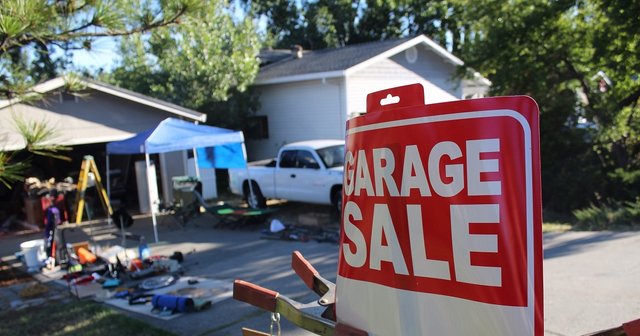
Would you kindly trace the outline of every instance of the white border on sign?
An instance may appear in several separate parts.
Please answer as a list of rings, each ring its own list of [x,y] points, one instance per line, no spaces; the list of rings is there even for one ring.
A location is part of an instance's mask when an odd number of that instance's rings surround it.
[[[465,112],[413,118],[383,122],[355,127],[348,129],[347,135],[375,130],[414,125],[447,121],[499,117],[510,117],[519,122],[522,127],[524,134],[524,140],[525,180],[526,217],[527,247],[527,269],[530,275],[527,277],[528,285],[528,298],[527,309],[531,317],[531,321],[535,324],[535,295],[534,291],[535,287],[535,272],[533,260],[534,253],[533,234],[533,192],[532,169],[532,160],[531,128],[526,118],[521,114],[513,110],[485,110],[487,111]]]

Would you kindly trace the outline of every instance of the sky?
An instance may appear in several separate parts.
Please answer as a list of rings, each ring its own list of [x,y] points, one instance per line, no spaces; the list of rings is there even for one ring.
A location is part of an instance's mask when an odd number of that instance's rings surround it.
[[[110,70],[115,64],[118,59],[118,44],[114,38],[98,38],[92,44],[92,50],[89,51],[85,50],[77,50],[73,52],[72,62],[76,68],[87,68],[90,70],[95,71],[102,68],[106,71]]]
[[[86,68],[92,71],[96,71],[102,68],[107,72],[115,66],[119,58],[118,53],[118,45],[117,38],[109,37],[96,38],[92,43],[92,51],[81,50],[73,51],[72,63],[76,69]],[[241,20],[246,14],[243,10],[242,6],[238,0],[232,0],[235,19]],[[266,32],[266,18],[262,16],[256,23],[258,32]],[[300,5],[299,0],[296,0],[298,5]],[[61,50],[56,53],[61,54]]]

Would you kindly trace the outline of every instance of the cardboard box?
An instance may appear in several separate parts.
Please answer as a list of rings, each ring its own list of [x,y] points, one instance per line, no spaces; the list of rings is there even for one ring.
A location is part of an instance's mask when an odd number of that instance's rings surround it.
[[[40,229],[44,229],[44,213],[42,209],[42,206],[40,198],[24,198],[24,211],[26,215],[26,221],[31,224],[37,225]]]

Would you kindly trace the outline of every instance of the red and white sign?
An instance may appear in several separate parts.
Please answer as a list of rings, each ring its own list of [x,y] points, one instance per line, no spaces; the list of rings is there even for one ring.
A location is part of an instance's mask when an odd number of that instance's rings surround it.
[[[337,316],[339,321],[375,335],[543,335],[541,199],[538,107],[530,97],[498,97],[425,105],[422,86],[418,84],[373,93],[367,97],[368,113],[348,121],[343,192],[342,231],[337,287]],[[394,97],[400,98],[396,104],[383,105],[379,102]]]

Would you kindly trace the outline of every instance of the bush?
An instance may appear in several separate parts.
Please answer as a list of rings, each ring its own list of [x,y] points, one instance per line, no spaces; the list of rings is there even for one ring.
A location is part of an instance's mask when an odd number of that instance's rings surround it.
[[[573,229],[586,230],[611,230],[628,229],[640,224],[640,197],[633,201],[622,202],[616,201],[598,206],[592,204],[588,207],[572,211],[577,221]]]

